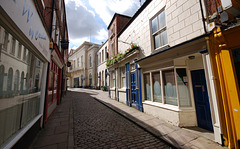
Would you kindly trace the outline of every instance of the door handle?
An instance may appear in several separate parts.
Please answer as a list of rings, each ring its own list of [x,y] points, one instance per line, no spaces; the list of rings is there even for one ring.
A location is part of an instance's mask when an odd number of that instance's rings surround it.
[[[202,84],[202,91],[205,92],[204,86]]]

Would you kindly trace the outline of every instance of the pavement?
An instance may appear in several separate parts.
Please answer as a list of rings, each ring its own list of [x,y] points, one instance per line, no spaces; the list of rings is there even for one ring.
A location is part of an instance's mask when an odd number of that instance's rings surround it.
[[[227,147],[223,147],[207,137],[206,137],[200,133],[197,133],[194,131],[174,126],[160,119],[139,111],[135,109],[124,104],[109,98],[108,93],[100,90],[95,90],[85,89],[73,88],[68,91],[78,92],[82,92],[87,93],[92,97],[129,120],[156,137],[163,140],[177,148],[192,149],[221,149]],[[47,122],[44,129],[40,131],[30,148],[39,149],[52,149],[59,148],[57,149],[66,148],[77,148],[74,145],[73,126],[73,98],[74,94],[69,93],[62,99],[62,103],[58,106],[52,115]]]

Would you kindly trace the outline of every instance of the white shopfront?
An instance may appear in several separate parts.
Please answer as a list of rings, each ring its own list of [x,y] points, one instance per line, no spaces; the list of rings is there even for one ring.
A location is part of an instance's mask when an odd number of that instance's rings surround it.
[[[22,138],[25,133],[35,124],[40,121],[43,115],[43,110],[45,98],[47,66],[50,61],[49,38],[37,11],[33,0],[2,0],[0,3],[1,7],[0,8],[0,129],[0,148],[11,148],[18,140]]]

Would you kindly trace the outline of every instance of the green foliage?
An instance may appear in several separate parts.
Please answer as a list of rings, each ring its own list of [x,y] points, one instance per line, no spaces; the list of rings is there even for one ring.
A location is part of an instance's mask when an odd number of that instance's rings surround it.
[[[127,49],[124,53],[125,54],[120,53],[115,56],[113,56],[115,57],[111,59],[107,59],[106,66],[108,67],[115,64],[119,61],[120,61],[130,53],[134,50],[138,48],[139,46],[136,44],[131,44],[130,48]]]

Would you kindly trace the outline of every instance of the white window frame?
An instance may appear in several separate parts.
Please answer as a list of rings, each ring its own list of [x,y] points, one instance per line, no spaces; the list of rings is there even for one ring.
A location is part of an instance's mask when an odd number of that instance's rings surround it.
[[[150,78],[151,94],[151,101],[147,100],[145,100],[145,87],[144,85],[145,83],[143,78],[143,103],[148,103],[153,105],[167,108],[180,109],[190,109],[195,108],[192,106],[194,106],[192,97],[192,93],[190,77],[187,67],[183,66],[176,66],[178,67],[173,66],[172,67],[168,67],[159,69],[152,70],[144,72],[143,73],[142,77],[144,78],[144,74],[150,74]],[[166,104],[165,93],[164,94],[163,84],[163,80],[162,71],[171,70],[173,69],[174,71],[174,77],[176,85],[177,103],[177,107],[176,105]],[[177,77],[176,69],[180,69],[178,68],[182,68],[186,69],[186,73],[188,78],[188,81],[189,85],[188,86],[190,102],[192,103],[191,106],[185,107],[181,107],[180,104],[180,98],[178,90],[178,86]],[[158,102],[154,102],[153,91],[152,73],[154,73],[155,72],[160,72],[161,89],[162,95],[162,103]]]
[[[155,48],[155,41],[154,37],[157,35],[161,36],[161,34],[165,31],[167,32],[166,16],[165,14],[165,25],[165,26],[161,28],[160,28],[155,32],[153,33],[152,29],[153,29],[152,21],[157,18],[158,19],[158,16],[164,12],[165,13],[165,10],[164,9],[162,10],[150,20],[150,25],[151,29],[150,27],[151,35],[152,47],[153,51],[154,51],[158,50],[163,49],[168,46],[168,33],[166,37],[167,43],[165,45],[161,45],[161,40],[160,42],[160,46],[157,48]],[[158,22],[160,21],[156,21]],[[159,24],[158,25],[159,27]]]

